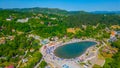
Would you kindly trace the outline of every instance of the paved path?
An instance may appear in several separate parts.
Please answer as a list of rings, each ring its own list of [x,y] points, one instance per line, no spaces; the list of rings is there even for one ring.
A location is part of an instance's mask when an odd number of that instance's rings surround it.
[[[22,59],[21,59],[16,67],[16,68],[20,68],[19,67],[22,62],[23,58],[27,55],[28,51],[29,50],[26,50],[24,55]]]
[[[38,68],[40,64],[43,60],[43,56],[42,58],[34,67],[34,68]]]

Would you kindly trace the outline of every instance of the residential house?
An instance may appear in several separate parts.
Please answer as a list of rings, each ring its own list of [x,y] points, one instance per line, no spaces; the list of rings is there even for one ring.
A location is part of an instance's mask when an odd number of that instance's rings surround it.
[[[30,50],[30,52],[34,52],[35,51],[32,47]]]
[[[25,63],[29,60],[26,58],[21,60],[23,61],[21,62]]]
[[[120,26],[118,25],[112,25],[111,28],[114,29],[118,29],[116,28],[120,29]]]
[[[10,66],[6,66],[5,68],[15,68],[14,65],[8,65]]]
[[[14,40],[15,36],[8,36],[7,39],[12,40]]]
[[[39,23],[44,24],[44,22],[42,21]]]
[[[52,20],[56,20],[56,18],[52,18],[54,17],[50,18]]]
[[[50,42],[49,39],[45,39],[41,41],[41,44],[44,45]]]
[[[107,41],[112,42],[116,40],[117,40],[116,35],[117,34],[116,31],[111,31],[110,39]]]
[[[86,25],[82,25],[82,28],[85,29],[88,27]]]
[[[12,19],[11,18],[7,18],[6,21],[11,21]]]
[[[6,18],[6,21],[11,21],[13,19],[12,16],[9,16],[9,18]]]
[[[3,44],[7,41],[5,39],[7,38],[3,37],[1,38],[0,39],[0,44]]]
[[[80,30],[80,28],[68,28],[67,31],[69,33],[77,33],[75,32]]]

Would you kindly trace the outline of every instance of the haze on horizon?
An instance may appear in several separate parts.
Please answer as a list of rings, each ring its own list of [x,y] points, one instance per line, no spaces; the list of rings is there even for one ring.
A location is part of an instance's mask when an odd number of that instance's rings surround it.
[[[79,11],[77,10],[82,11],[120,11],[120,0],[1,0],[0,4],[0,8],[30,8],[35,7],[50,8],[57,8],[66,10],[71,11]]]

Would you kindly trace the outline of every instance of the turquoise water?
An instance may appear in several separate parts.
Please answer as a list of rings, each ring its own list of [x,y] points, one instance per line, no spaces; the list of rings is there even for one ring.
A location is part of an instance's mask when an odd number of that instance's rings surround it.
[[[78,42],[64,45],[59,47],[55,49],[54,54],[59,57],[61,58],[68,59],[77,57],[84,53],[86,50],[88,48],[98,43],[90,41],[84,41],[82,42]]]

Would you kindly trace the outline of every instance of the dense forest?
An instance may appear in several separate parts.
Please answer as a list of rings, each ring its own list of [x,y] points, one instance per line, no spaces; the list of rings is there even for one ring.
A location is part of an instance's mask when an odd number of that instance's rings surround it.
[[[120,16],[118,15],[111,15],[107,14],[109,15],[103,14],[94,14],[84,13],[80,13],[82,14],[77,14],[69,16],[66,18],[65,17],[66,25],[69,27],[81,27],[81,25],[95,25],[99,24],[112,25],[118,25],[119,24],[120,26]]]

